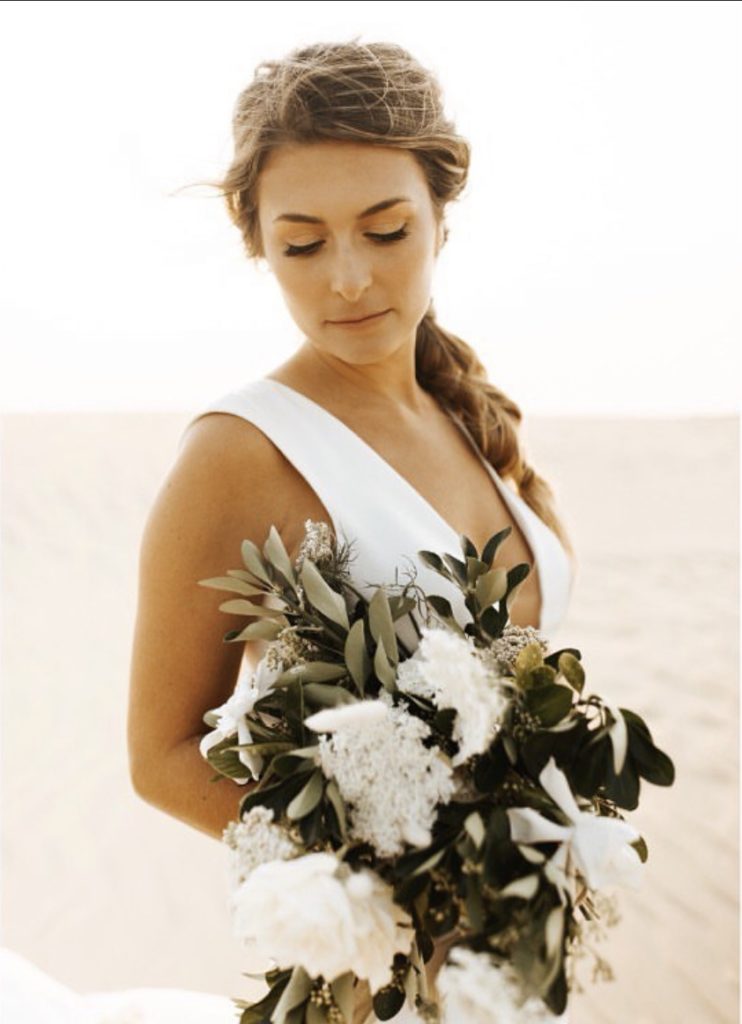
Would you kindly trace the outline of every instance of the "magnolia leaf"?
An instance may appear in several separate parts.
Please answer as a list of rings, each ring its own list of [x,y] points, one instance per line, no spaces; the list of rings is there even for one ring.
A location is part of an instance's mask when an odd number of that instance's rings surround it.
[[[560,684],[549,684],[530,689],[525,692],[525,702],[529,711],[537,716],[544,726],[549,727],[555,725],[566,716],[572,705],[572,696],[573,692],[571,688]]]
[[[480,608],[488,607],[501,600],[507,591],[507,573],[505,569],[499,567],[488,571],[479,576],[476,582],[474,593]]]
[[[371,672],[371,662],[366,645],[364,619],[358,619],[353,624],[347,635],[344,648],[345,661],[349,672],[361,695],[365,694],[365,683]]]
[[[234,578],[229,576],[204,579],[198,581],[198,585],[238,593],[247,596],[253,596],[265,593],[264,588],[259,587],[240,578]]]
[[[349,623],[346,605],[342,596],[331,588],[310,558],[304,558],[301,573],[301,581],[306,595],[312,605],[329,619],[347,630],[349,629]]]
[[[241,550],[241,554],[246,568],[257,578],[267,583],[272,583],[263,563],[260,550],[255,543],[247,539],[242,541]]]
[[[286,812],[288,819],[297,820],[306,816],[314,809],[321,799],[324,786],[324,777],[321,769],[315,769],[308,781],[287,806]]]
[[[475,554],[466,556],[467,581],[469,586],[473,586],[479,577],[487,573],[489,566],[483,562]]]
[[[398,664],[398,646],[390,607],[387,595],[383,587],[378,587],[369,603],[368,610],[369,627],[373,638],[378,644],[383,643],[385,653],[392,664]]]
[[[293,565],[289,557],[279,533],[275,526],[271,525],[268,536],[263,547],[263,553],[265,557],[284,578],[290,583],[292,587],[296,588],[296,578]]]

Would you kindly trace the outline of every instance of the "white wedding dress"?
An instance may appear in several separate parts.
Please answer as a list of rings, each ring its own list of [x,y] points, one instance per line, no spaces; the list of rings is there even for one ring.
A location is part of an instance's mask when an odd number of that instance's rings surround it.
[[[461,556],[458,534],[419,492],[356,433],[317,403],[282,383],[262,377],[219,397],[189,420],[183,434],[193,420],[213,412],[229,413],[250,421],[268,436],[316,492],[331,517],[336,534],[355,541],[350,567],[356,587],[365,593],[381,582],[405,582],[410,563],[414,563],[417,583],[427,592],[446,595],[459,622],[469,621],[460,591],[419,561],[415,552],[422,549]],[[0,947],[0,1014],[3,1024],[236,1024],[239,1012],[230,997],[178,989],[139,988],[112,992],[80,994],[55,980],[32,962],[7,947]],[[521,532],[538,571],[541,596],[540,628],[547,636],[561,623],[569,604],[574,581],[571,563],[558,538],[484,459],[459,417],[452,417],[477,452],[510,512],[509,521],[492,523],[492,534],[509,524]],[[393,1019],[396,1024],[419,1024],[419,1017],[407,1006]],[[399,638],[413,642],[416,636],[408,619],[399,624]],[[376,1024],[373,1012],[365,1024]],[[558,1021],[568,1024],[566,1012]]]

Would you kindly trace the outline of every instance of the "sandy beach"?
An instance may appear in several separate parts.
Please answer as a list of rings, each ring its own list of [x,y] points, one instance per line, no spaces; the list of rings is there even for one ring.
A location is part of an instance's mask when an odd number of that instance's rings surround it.
[[[142,526],[158,486],[174,458],[181,430],[192,412],[174,413],[5,415],[2,419],[2,942],[79,992],[167,985],[247,999],[258,997],[263,987],[242,974],[263,967],[232,939],[226,911],[225,851],[218,842],[142,802],[129,782],[125,731],[130,650],[135,612],[137,556]],[[581,967],[585,991],[573,995],[571,1024],[726,1024],[738,1021],[739,659],[738,594],[738,421],[734,418],[638,419],[532,418],[523,427],[529,460],[552,482],[577,551],[579,567],[570,613],[550,642],[580,648],[590,690],[642,714],[659,746],[676,762],[676,783],[667,790],[642,783],[640,808],[625,815],[647,840],[649,855],[643,891],[618,890],[620,921],[595,948],[612,966],[615,980],[592,983],[589,959]]]

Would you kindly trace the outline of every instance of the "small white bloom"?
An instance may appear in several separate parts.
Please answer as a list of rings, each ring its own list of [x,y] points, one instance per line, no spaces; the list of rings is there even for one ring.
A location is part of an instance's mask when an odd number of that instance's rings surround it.
[[[580,810],[572,793],[565,775],[557,766],[553,755],[540,774],[539,780],[543,788],[571,821],[571,825],[561,826],[545,818],[534,809],[525,807],[507,809],[513,842],[529,844],[556,840],[562,844],[545,868],[547,875],[560,889],[561,894],[568,892],[573,901],[575,897],[574,879],[567,865],[568,853],[590,888],[598,889],[606,885],[616,884],[639,888],[643,873],[643,865],[637,851],[629,844],[640,838],[640,834],[625,821]]]
[[[272,808],[259,804],[254,806],[238,821],[229,822],[223,833],[223,840],[229,848],[228,859],[228,875],[230,892],[242,884],[259,864],[280,859],[289,859],[303,854],[303,847],[294,842],[284,827],[274,821],[274,812]]]
[[[349,831],[352,838],[369,842],[381,857],[391,857],[401,852],[405,842],[420,848],[431,843],[437,804],[448,802],[456,791],[451,764],[437,746],[425,747],[423,740],[431,734],[429,726],[404,708],[395,706],[388,691],[381,691],[379,698],[319,711],[304,721],[320,732],[318,758],[325,776],[336,780],[342,798],[349,806]]]
[[[393,959],[396,952],[409,953],[414,932],[411,917],[393,900],[391,887],[373,871],[365,868],[355,874],[332,853],[318,852],[292,859],[259,865],[234,894],[232,903],[234,932],[237,938],[253,939],[260,954],[269,958],[282,968],[301,965],[312,978],[321,975],[329,982],[349,970],[368,980],[372,993],[391,982]]]
[[[484,752],[491,744],[496,735],[509,701],[507,690],[498,683],[498,678],[479,655],[470,638],[463,638],[449,629],[423,627],[421,640],[412,657],[398,665],[397,684],[400,690],[432,699],[437,708],[454,708],[457,713],[452,737],[459,743],[459,750],[452,760],[453,767],[461,765],[475,754]]]
[[[486,953],[477,953],[465,947],[452,947],[436,981],[441,996],[442,1024],[490,1024],[495,1021],[499,1024],[546,1024],[564,1019],[553,1015],[540,998],[532,996],[523,1001],[515,973],[510,965],[497,966]]]
[[[239,745],[253,742],[247,719],[257,701],[271,692],[273,685],[283,672],[283,664],[272,657],[269,649],[253,670],[243,659],[234,692],[223,705],[213,711],[218,720],[215,729],[202,737],[199,746],[201,754],[205,757],[209,749],[226,739],[235,737]],[[233,780],[243,785],[251,779],[258,780],[263,767],[263,756],[250,751],[240,750],[238,754],[239,761],[249,769],[251,775]]]

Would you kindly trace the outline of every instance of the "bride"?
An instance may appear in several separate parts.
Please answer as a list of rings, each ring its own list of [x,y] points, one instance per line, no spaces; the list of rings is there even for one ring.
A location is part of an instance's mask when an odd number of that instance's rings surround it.
[[[571,591],[573,554],[546,481],[526,462],[518,436],[520,408],[491,382],[471,346],[437,324],[430,297],[437,257],[448,235],[443,213],[466,186],[471,150],[444,113],[435,76],[396,44],[351,42],[314,44],[262,64],[237,100],[233,115],[234,157],[219,187],[249,259],[265,261],[303,338],[293,354],[264,377],[239,383],[189,421],[176,459],[153,504],[142,539],[139,596],[132,662],[128,734],[131,782],[142,799],[219,841],[250,787],[226,779],[212,786],[213,770],[198,749],[205,732],[202,715],[228,700],[240,671],[251,671],[263,652],[260,643],[223,643],[225,630],[248,624],[218,610],[225,597],[195,584],[233,564],[244,538],[262,546],[272,524],[278,529],[292,558],[297,558],[307,519],[329,522],[357,540],[357,584],[391,579],[420,548],[455,551],[457,534],[465,533],[480,549],[492,534],[508,524],[507,559],[532,565],[511,612],[511,622],[551,631],[564,614]],[[427,969],[431,990],[455,933],[439,939]],[[375,1021],[367,983],[359,985],[354,1022]],[[250,347],[264,344],[257,335],[246,342],[245,367],[250,362]],[[484,286],[491,286],[484,264],[477,268]],[[417,1020],[406,1007],[396,1020]]]

